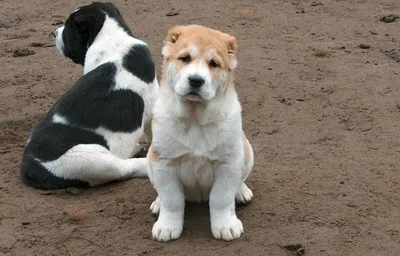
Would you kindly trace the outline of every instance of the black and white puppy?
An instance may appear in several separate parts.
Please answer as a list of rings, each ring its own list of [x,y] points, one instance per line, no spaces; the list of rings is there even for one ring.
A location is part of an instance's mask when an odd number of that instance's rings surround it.
[[[61,53],[84,67],[84,75],[56,103],[32,131],[23,155],[20,172],[23,180],[27,185],[41,189],[56,189],[70,187],[89,187],[131,177],[147,177],[145,158],[130,158],[141,150],[139,143],[142,138],[151,141],[151,133],[147,132],[151,123],[151,108],[158,95],[159,88],[153,59],[146,43],[136,37],[126,24],[119,11],[113,4],[95,2],[89,5],[79,8],[71,14],[64,25],[55,31],[56,45]]]

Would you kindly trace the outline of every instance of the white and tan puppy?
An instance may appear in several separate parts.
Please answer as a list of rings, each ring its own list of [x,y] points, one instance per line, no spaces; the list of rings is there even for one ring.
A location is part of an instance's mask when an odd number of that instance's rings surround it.
[[[152,124],[153,140],[148,154],[149,166],[149,177],[157,192],[158,196],[151,206],[152,212],[160,215],[152,230],[153,238],[160,241],[167,241],[178,238],[182,233],[184,218],[185,200],[201,202],[209,201],[212,233],[215,239],[232,240],[240,237],[243,232],[242,222],[237,218],[235,211],[235,201],[244,203],[250,201],[253,195],[251,190],[244,183],[252,168],[254,161],[252,148],[242,130],[241,106],[233,84],[233,71],[237,65],[236,54],[236,39],[230,35],[198,25],[176,26],[169,31],[162,53],[164,58],[160,95],[153,108],[154,116]]]

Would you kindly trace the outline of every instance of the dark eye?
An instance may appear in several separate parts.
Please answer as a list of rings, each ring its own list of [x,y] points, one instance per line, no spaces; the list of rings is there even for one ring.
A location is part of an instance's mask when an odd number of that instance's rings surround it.
[[[211,67],[215,67],[213,68],[218,67],[219,67],[219,65],[216,61],[212,60],[211,60],[209,64],[210,66]]]
[[[187,63],[191,61],[191,59],[190,55],[184,55],[178,58],[183,62]]]

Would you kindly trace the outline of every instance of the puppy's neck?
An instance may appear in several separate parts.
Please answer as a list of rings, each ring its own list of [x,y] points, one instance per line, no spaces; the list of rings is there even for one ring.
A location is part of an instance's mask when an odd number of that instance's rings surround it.
[[[180,110],[180,114],[179,118],[183,119],[187,119],[189,121],[194,122],[198,122],[199,120],[200,114],[205,111],[206,107],[207,106],[202,103],[189,101],[183,101],[179,100],[178,106],[179,105],[178,109]]]
[[[116,62],[116,64],[121,63],[124,56],[134,44],[142,44],[146,45],[146,43],[140,40],[129,35],[121,26],[116,20],[112,18],[107,15],[102,28],[96,37],[93,43],[89,47],[85,57],[84,70],[84,74],[85,74],[96,68],[101,65],[108,62]]]

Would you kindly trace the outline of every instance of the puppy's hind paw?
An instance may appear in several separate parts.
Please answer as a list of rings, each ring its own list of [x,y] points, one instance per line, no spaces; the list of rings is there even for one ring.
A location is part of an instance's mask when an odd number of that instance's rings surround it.
[[[245,183],[242,183],[235,198],[236,204],[244,204],[248,203],[252,200],[253,196],[253,192],[249,189]]]
[[[151,211],[153,215],[158,215],[160,210],[160,200],[158,196],[152,203],[150,207],[150,211]]]

